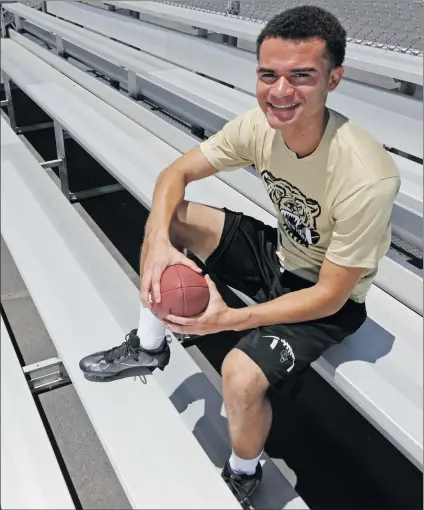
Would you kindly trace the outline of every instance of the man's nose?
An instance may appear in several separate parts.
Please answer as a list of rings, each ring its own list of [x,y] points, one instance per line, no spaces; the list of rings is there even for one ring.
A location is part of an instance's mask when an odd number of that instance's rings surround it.
[[[272,96],[276,97],[277,98],[282,98],[287,97],[293,95],[294,89],[289,80],[287,80],[283,75],[274,85],[272,88],[271,92]]]

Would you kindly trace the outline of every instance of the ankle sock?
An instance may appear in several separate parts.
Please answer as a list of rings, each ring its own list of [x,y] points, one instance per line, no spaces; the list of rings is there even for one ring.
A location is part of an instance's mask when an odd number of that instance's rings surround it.
[[[139,324],[137,334],[140,340],[140,344],[142,348],[149,351],[153,351],[159,349],[163,343],[165,335],[165,329],[162,323],[148,308],[144,308],[142,304],[140,306],[140,313]]]
[[[154,355],[162,353],[166,348],[167,346],[167,340],[165,337],[162,341],[161,345],[157,348],[153,349],[147,349],[142,346],[141,347],[143,351],[151,355]]]
[[[240,475],[245,474],[252,475],[256,472],[256,468],[259,460],[262,455],[263,450],[259,455],[253,459],[243,459],[237,456],[233,449],[229,462],[232,471],[236,474]]]

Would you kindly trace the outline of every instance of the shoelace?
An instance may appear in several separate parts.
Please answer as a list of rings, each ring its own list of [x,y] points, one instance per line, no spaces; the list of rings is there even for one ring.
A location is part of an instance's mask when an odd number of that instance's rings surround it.
[[[255,510],[248,496],[240,487],[239,480],[235,476],[231,474],[229,478],[225,480],[232,491],[236,498],[245,510]]]
[[[107,362],[112,362],[121,357],[124,357],[131,354],[135,361],[138,361],[138,353],[137,349],[131,346],[129,339],[129,334],[127,334],[125,338],[126,340],[119,346],[113,348],[105,352],[104,357]]]

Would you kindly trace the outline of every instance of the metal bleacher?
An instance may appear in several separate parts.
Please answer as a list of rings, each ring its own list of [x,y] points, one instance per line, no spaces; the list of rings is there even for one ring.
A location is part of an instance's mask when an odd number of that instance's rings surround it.
[[[77,364],[87,349],[94,352],[102,348],[102,344],[124,336],[137,316],[139,309],[138,291],[40,166],[15,135],[16,140],[2,137],[2,234],[68,373],[83,403],[134,508],[239,508],[238,504],[181,419],[177,411],[154,378],[149,378],[147,384],[133,384],[131,379],[121,380],[114,386],[94,385],[85,379]],[[11,54],[26,63],[22,81],[14,77],[26,91],[26,84],[39,90],[55,95],[59,103],[83,107],[80,96],[90,101],[91,94],[80,88],[66,98],[66,88],[48,87],[51,75],[43,73],[49,67],[40,60],[30,64],[25,58],[26,50],[21,50],[11,41],[3,41],[2,54],[3,65],[9,70]],[[144,140],[150,145],[152,136],[107,105],[99,101],[98,106],[104,110],[102,115],[93,107],[89,113],[91,122],[86,128],[94,134],[102,126],[107,127],[108,112],[117,126],[110,134],[122,137],[114,142],[131,142]],[[167,491],[161,490],[163,473],[162,460],[165,456],[173,476],[167,483]],[[122,435],[129,423],[145,441],[134,441],[132,434]],[[149,402],[156,402],[154,419],[144,412]],[[154,445],[155,455],[148,455],[148,444]],[[39,80],[34,79],[38,63],[40,67]],[[72,124],[66,121],[65,126],[73,134]],[[189,463],[180,463],[185,456],[193,460]],[[85,299],[78,299],[74,292],[83,293]],[[175,341],[173,350],[183,349]],[[107,145],[98,144],[99,151]],[[148,462],[138,462],[148,456]],[[112,416],[106,411],[114,408]],[[78,321],[71,320],[77,315]]]
[[[23,372],[4,322],[2,317],[1,322],[1,407],[2,411],[1,430],[1,481],[2,491],[1,498],[2,508],[67,509],[75,508],[37,408],[35,404],[27,381]],[[2,148],[9,143],[4,138],[9,139],[12,143],[15,136],[6,122],[1,119]],[[39,466],[41,457],[43,461],[43,470]]]
[[[255,55],[232,47],[215,44],[208,40],[122,16],[121,23],[116,23],[116,14],[78,3],[49,2],[49,12],[98,32],[93,33],[58,19],[47,19],[37,12],[31,14],[31,18],[35,23],[29,27],[28,22],[22,21],[23,27],[52,44],[56,44],[55,37],[61,37],[63,46],[69,54],[88,63],[120,83],[128,84],[128,72],[136,73],[132,76],[133,88],[131,95],[144,94],[193,125],[201,123],[204,129],[214,132],[237,114],[255,105]],[[416,98],[354,82],[344,80],[339,87],[329,98],[329,105],[367,128],[380,142],[395,150],[422,159],[422,124],[420,116],[420,101]],[[422,247],[421,223],[422,211],[422,188],[420,163],[391,152],[404,177],[398,200],[404,207],[395,209],[393,220],[394,233],[415,245]],[[236,90],[199,75],[200,73],[232,85]],[[261,206],[272,207],[263,189]],[[24,18],[28,8],[10,9]],[[156,2],[141,2],[142,6]],[[195,22],[190,17],[186,23]],[[131,46],[141,49],[142,53]]]
[[[221,396],[182,345],[171,339],[171,362],[165,371],[144,376],[144,384],[127,377],[106,385],[87,382],[77,364],[86,353],[108,348],[138,323],[139,292],[72,207],[76,196],[69,187],[62,133],[66,132],[120,183],[113,188],[89,190],[85,197],[125,189],[149,211],[156,179],[163,168],[235,116],[255,106],[255,53],[241,48],[242,42],[254,43],[259,24],[153,2],[109,1],[97,4],[62,2],[45,2],[46,13],[14,2],[2,6],[15,16],[15,24],[1,41],[1,67],[10,125],[1,119],[2,207],[1,233],[68,373],[133,508],[240,508],[218,473],[226,458],[229,443],[225,429],[205,415],[212,438],[200,444],[193,434],[191,414],[178,412],[179,402],[169,398],[180,390],[195,393],[200,379],[210,397],[222,405]],[[393,233],[406,249],[407,254],[395,244],[380,264],[380,270],[367,299],[368,321],[357,333],[316,361],[312,367],[422,472],[423,468],[422,341],[423,290],[422,269],[413,262],[422,251],[423,131],[422,104],[416,97],[347,79],[329,99],[329,106],[346,115],[373,134],[388,150],[400,168],[402,186],[392,215]],[[229,205],[275,226],[275,210],[252,169],[246,168],[190,183],[185,198],[220,207]],[[13,113],[13,100],[8,86],[12,83],[53,119],[58,152],[56,160],[39,164],[21,142]],[[369,72],[423,86],[420,58],[349,44],[346,65],[364,73]],[[264,453],[264,483],[254,501],[256,508],[308,508],[270,458]],[[51,471],[58,479],[55,494],[35,493],[27,508],[53,508],[62,486],[59,467],[51,462]],[[24,452],[25,440],[18,459],[28,467],[27,483],[43,487],[44,480],[37,478],[34,455]],[[58,165],[62,188],[56,187],[44,169]],[[131,435],[121,435],[128,423],[150,441],[137,442]],[[2,493],[2,508],[18,508],[12,492]],[[9,400],[10,423],[19,421],[19,409],[12,408],[11,391],[4,387]],[[2,335],[2,358],[13,354],[11,341]],[[25,379],[15,361],[12,376],[22,388]],[[49,455],[38,421],[33,417],[34,432]],[[4,445],[14,433],[12,424],[2,432],[2,463]],[[207,36],[213,33],[232,37],[231,44],[217,42]],[[163,489],[162,458],[166,457],[170,474]],[[133,402],[154,403],[154,416]],[[5,481],[11,488],[19,474],[11,471]],[[22,390],[21,406],[29,406],[29,392]],[[137,18],[115,10],[126,9],[138,13]],[[65,490],[61,500],[73,507]],[[19,430],[19,434],[33,434],[27,427]],[[86,72],[83,68],[94,70],[100,78]],[[209,451],[215,451],[215,462],[211,462]],[[104,409],[114,408],[113,419]]]

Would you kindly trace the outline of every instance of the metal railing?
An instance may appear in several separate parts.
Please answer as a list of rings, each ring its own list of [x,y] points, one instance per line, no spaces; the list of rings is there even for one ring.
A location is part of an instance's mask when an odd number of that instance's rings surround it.
[[[337,16],[345,28],[350,42],[406,53],[422,57],[424,49],[424,38],[423,34],[424,18],[424,0],[181,0],[177,1],[163,0],[157,0],[158,2],[235,17],[259,23],[264,23],[277,13],[297,5],[310,4],[322,6]]]

